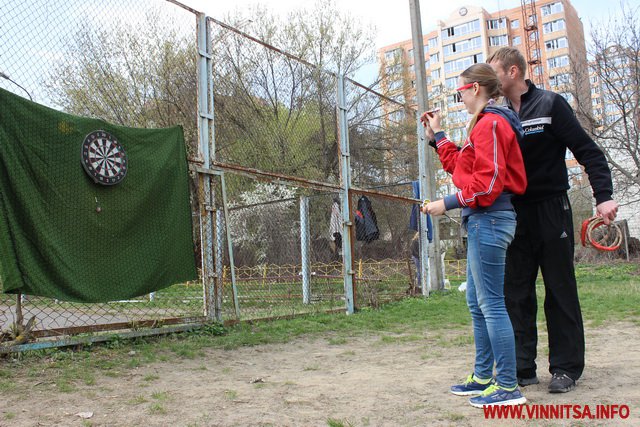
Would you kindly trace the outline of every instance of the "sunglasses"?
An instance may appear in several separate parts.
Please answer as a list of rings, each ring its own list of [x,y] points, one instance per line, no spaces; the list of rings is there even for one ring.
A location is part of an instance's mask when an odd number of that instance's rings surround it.
[[[455,89],[456,92],[454,96],[456,102],[462,102],[462,91],[469,89],[474,86],[476,82],[472,82],[462,86]]]

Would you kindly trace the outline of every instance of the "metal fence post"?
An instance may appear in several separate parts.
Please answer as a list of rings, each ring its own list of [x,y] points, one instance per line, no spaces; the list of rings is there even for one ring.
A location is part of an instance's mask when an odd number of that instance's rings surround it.
[[[348,125],[345,89],[344,84],[345,79],[343,74],[337,76],[337,100],[338,132],[340,152],[340,177],[342,189],[340,193],[343,223],[342,234],[343,270],[346,310],[348,314],[354,314],[354,287],[353,274],[354,276],[351,237],[350,200],[351,174],[349,143]]]
[[[435,200],[436,194],[435,169],[431,150],[427,146],[423,129],[419,120],[419,115],[428,109],[428,99],[426,89],[426,72],[424,64],[424,55],[420,8],[419,0],[409,0],[414,58],[416,79],[416,88],[418,108],[417,117],[418,154],[419,168],[420,196],[422,200],[427,199]],[[427,233],[427,219],[425,214],[420,214],[420,238],[425,244],[421,245],[422,290],[424,295],[428,295],[429,290],[439,290],[443,288],[444,283],[440,253],[439,222],[438,217],[432,217],[432,236],[433,244],[428,244]],[[428,258],[429,272],[426,274],[425,254]]]
[[[216,283],[217,281],[215,296],[218,309],[216,313],[216,320],[222,322],[223,318],[222,314],[223,306],[223,300],[224,284],[222,270],[223,272],[223,256],[224,234],[223,213],[219,208],[216,212],[216,219],[215,236],[216,236],[215,249]]]
[[[232,283],[233,299],[236,317],[239,321],[240,317],[240,311],[235,271],[235,265],[233,251],[233,243],[231,237],[231,232],[229,224],[229,217],[228,202],[225,177],[224,173],[221,173],[221,181],[223,205],[224,212],[228,254],[229,258],[231,278]]]
[[[204,13],[197,13],[198,83],[197,89],[198,101],[198,125],[199,149],[202,154],[204,167],[209,168],[211,163],[210,154],[216,150],[211,150],[213,126],[213,89],[209,23]],[[211,186],[211,176],[207,174],[200,174],[199,179],[203,187],[203,200],[201,200],[201,237],[203,271],[202,272],[204,304],[205,315],[210,320],[218,318],[219,307],[216,307],[214,295],[215,291],[215,278],[218,273],[214,270],[213,235],[214,222],[213,215],[215,198]]]
[[[310,247],[309,224],[309,198],[306,196],[300,196],[300,231],[301,253],[301,264],[302,286],[303,304],[310,304]]]

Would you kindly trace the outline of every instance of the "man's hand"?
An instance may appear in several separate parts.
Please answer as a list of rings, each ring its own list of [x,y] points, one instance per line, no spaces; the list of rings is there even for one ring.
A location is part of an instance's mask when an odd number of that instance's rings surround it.
[[[432,202],[430,202],[424,206],[422,208],[422,212],[425,213],[435,216],[443,215],[446,211],[446,210],[443,198],[439,200]]]
[[[597,216],[601,216],[606,226],[611,222],[615,220],[619,206],[618,203],[613,200],[609,200],[601,203],[596,206]]]

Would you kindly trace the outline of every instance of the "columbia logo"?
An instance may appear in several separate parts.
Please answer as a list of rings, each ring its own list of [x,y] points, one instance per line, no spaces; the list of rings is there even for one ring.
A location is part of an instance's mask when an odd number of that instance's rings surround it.
[[[566,232],[564,231],[563,231],[560,237],[561,239],[563,238],[567,238],[568,236]]]

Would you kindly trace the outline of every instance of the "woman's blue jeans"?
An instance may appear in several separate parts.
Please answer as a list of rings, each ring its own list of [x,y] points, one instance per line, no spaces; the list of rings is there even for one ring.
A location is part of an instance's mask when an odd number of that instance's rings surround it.
[[[497,373],[496,378],[498,385],[509,388],[517,385],[515,344],[514,333],[505,305],[504,288],[505,262],[507,248],[514,237],[516,225],[516,216],[513,210],[474,213],[466,219],[468,249],[467,254],[467,287],[466,292],[467,302],[472,318],[476,352],[474,373],[477,378],[486,379],[493,377],[494,362]]]

